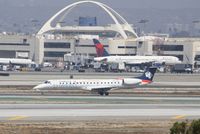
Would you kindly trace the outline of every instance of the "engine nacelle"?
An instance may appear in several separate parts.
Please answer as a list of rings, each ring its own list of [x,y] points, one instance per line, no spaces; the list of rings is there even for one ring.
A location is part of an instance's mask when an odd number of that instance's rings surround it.
[[[102,62],[107,62],[109,60],[105,57],[97,57],[93,59],[95,60],[93,61]]]
[[[141,83],[141,80],[140,79],[126,78],[123,80],[123,83],[126,85],[137,85]]]

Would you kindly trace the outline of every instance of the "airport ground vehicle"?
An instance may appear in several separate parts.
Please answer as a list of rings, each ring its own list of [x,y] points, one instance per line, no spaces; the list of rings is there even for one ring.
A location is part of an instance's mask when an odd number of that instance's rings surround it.
[[[188,64],[176,64],[172,67],[171,72],[174,73],[193,73],[192,66]]]
[[[112,72],[121,72],[125,71],[125,67],[124,63],[113,63],[109,64],[109,71]]]
[[[95,71],[96,72],[107,72],[108,70],[108,65],[103,63],[98,62],[94,62],[96,63],[93,63],[93,68]]]

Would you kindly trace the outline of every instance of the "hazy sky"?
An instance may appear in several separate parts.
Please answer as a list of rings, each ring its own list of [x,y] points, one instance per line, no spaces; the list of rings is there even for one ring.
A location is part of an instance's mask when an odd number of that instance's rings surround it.
[[[146,27],[146,30],[152,32],[160,30],[165,31],[168,24],[178,23],[184,24],[184,27],[187,29],[191,24],[193,20],[200,20],[200,0],[98,0],[98,1],[106,4],[111,7],[123,16],[129,22],[139,26],[138,21],[142,19],[148,19],[149,21]],[[32,25],[30,21],[35,19],[39,21],[40,25],[44,23],[54,14],[61,9],[71,3],[78,1],[79,0],[0,0],[0,31],[6,30],[10,31],[14,30],[15,31],[20,29],[22,31],[33,30],[29,25]],[[87,7],[92,7],[84,9],[84,11],[90,15],[92,14],[94,16],[98,13],[92,5],[87,5]],[[99,22],[109,19],[105,17],[104,19],[98,19]],[[74,13],[84,15],[79,10]],[[34,30],[38,30],[40,26],[38,26]]]
[[[109,5],[113,7],[134,8],[162,8],[168,9],[187,8],[199,8],[200,2],[199,0],[99,0],[97,1],[102,2]],[[1,7],[8,7],[17,6],[21,7],[26,6],[33,6],[37,7],[40,6],[61,6],[78,1],[79,0],[0,0]]]

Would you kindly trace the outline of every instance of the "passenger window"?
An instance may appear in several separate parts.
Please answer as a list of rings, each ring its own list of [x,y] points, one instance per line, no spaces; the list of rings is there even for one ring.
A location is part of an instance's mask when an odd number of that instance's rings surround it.
[[[47,84],[50,84],[50,81],[46,81],[43,83]]]

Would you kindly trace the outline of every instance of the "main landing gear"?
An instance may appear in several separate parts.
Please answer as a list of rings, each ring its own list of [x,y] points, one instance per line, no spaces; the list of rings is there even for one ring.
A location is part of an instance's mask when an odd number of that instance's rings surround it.
[[[105,91],[99,91],[98,94],[102,96],[105,96],[103,95],[108,96],[109,94],[109,92]]]

